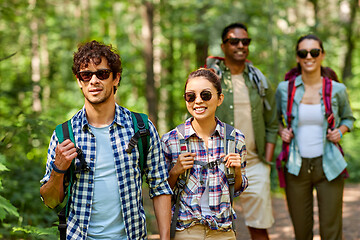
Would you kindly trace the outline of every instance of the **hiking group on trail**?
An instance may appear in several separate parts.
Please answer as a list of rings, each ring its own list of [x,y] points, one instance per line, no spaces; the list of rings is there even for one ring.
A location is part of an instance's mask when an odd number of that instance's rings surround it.
[[[252,239],[269,239],[268,230],[274,223],[270,187],[270,174],[277,136],[282,138],[282,150],[276,161],[280,186],[285,187],[287,203],[296,239],[313,239],[313,189],[316,188],[319,211],[320,235],[322,239],[342,240],[342,211],[344,180],[347,176],[347,165],[339,142],[345,133],[352,130],[354,120],[345,85],[339,82],[334,71],[321,65],[326,53],[322,42],[317,36],[310,34],[300,37],[295,47],[297,66],[286,74],[286,81],[282,81],[275,90],[262,72],[248,60],[251,39],[244,23],[234,23],[225,27],[222,33],[220,47],[225,57],[208,56],[205,66],[190,73],[184,82],[184,102],[190,117],[177,127],[160,137],[155,127],[145,114],[135,113],[116,103],[115,96],[122,76],[122,62],[116,49],[94,40],[80,45],[74,54],[72,71],[84,97],[84,107],[69,120],[57,126],[51,138],[48,150],[45,174],[41,180],[40,195],[46,206],[58,209],[60,239],[147,239],[146,219],[142,198],[142,183],[144,179],[148,184],[161,239],[236,239],[235,224],[234,198],[239,197],[246,225]]]

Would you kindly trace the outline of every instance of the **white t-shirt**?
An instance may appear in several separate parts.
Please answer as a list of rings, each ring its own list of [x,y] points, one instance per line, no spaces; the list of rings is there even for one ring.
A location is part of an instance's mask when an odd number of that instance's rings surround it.
[[[319,157],[319,156],[323,155],[323,126],[324,117],[322,113],[320,104],[304,104],[300,103],[299,108],[299,116],[298,129],[297,133],[295,137],[298,144],[300,154],[302,157],[309,158]]]

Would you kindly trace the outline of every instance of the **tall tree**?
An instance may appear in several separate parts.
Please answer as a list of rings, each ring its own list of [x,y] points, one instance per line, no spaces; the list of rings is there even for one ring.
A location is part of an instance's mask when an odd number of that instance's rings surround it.
[[[356,25],[356,13],[359,7],[357,0],[349,0],[350,9],[350,15],[347,20],[345,24],[346,38],[347,51],[345,57],[345,61],[342,74],[342,78],[344,82],[353,76],[352,69],[353,62],[352,64],[353,53],[355,49],[355,47],[354,28]]]
[[[144,53],[146,73],[146,92],[145,92],[148,108],[149,117],[156,126],[157,124],[158,117],[157,114],[158,107],[157,96],[157,92],[155,87],[154,74],[153,65],[154,67],[153,35],[154,27],[153,23],[154,9],[153,3],[148,1],[144,1],[142,7],[143,7],[142,12],[143,25],[142,30],[142,35],[144,42]]]
[[[41,72],[40,62],[39,43],[39,37],[38,30],[39,26],[39,21],[36,15],[35,9],[37,4],[36,0],[29,0],[29,9],[33,10],[31,12],[30,10],[31,18],[30,24],[31,34],[31,78],[33,85],[32,96],[33,104],[32,102],[32,107],[34,112],[41,112],[42,109],[41,104],[40,96],[41,88],[39,82],[40,84]]]

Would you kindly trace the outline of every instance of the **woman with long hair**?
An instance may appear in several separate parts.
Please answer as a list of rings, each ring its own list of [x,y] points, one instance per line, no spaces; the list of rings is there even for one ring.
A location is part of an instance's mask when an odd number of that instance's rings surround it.
[[[280,126],[279,133],[283,141],[289,144],[289,155],[285,167],[286,194],[289,211],[297,240],[313,239],[313,189],[315,188],[318,202],[321,239],[342,239],[342,211],[344,180],[344,174],[347,164],[338,145],[343,135],[352,129],[354,120],[345,85],[333,80],[329,80],[329,70],[322,67],[322,62],[325,57],[325,53],[322,42],[317,36],[309,34],[300,38],[297,43],[296,50],[299,75],[294,80],[294,91],[291,115],[287,115],[287,106],[290,98],[288,94],[290,80],[282,82],[278,85],[276,96]],[[325,111],[327,107],[325,101],[331,102],[332,116],[326,116]],[[328,117],[334,117],[334,126],[329,126]],[[288,122],[289,116],[291,121],[291,127],[284,126],[284,122]],[[329,91],[330,97],[323,95],[324,91]]]

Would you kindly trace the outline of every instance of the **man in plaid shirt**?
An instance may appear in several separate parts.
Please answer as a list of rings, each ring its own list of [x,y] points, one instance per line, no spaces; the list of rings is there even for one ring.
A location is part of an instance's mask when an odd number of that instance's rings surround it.
[[[67,239],[146,239],[146,229],[145,214],[142,202],[142,178],[139,166],[139,153],[137,148],[133,149],[131,153],[127,153],[126,149],[134,131],[130,111],[116,104],[115,99],[115,93],[121,77],[121,61],[119,56],[111,47],[94,41],[82,45],[74,55],[73,71],[85,98],[85,106],[71,118],[71,122],[76,144],[83,152],[89,171],[82,171],[78,176],[72,187],[72,194],[67,223]],[[144,169],[149,186],[149,192],[153,202],[161,239],[170,239],[170,230],[171,212],[170,208],[172,191],[167,181],[168,175],[166,165],[162,155],[160,140],[153,124],[149,120],[150,140],[150,147]],[[49,145],[45,176],[41,181],[40,193],[46,205],[53,208],[62,202],[65,196],[63,183],[65,171],[69,168],[73,159],[77,157],[76,147],[69,139],[59,144],[54,131]],[[76,158],[76,163],[80,162]]]

